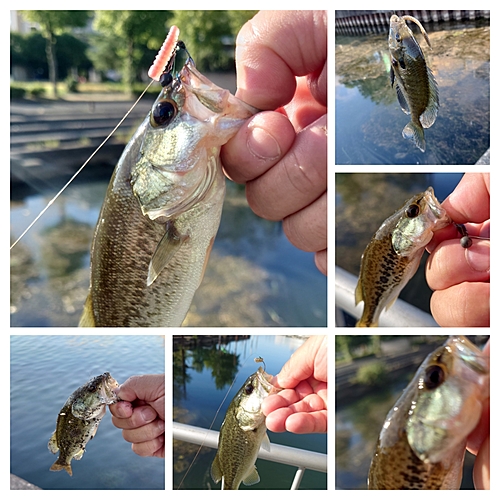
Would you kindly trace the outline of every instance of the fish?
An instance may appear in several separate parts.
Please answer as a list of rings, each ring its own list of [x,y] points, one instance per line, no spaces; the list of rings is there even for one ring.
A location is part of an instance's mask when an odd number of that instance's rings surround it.
[[[410,121],[404,128],[402,132],[403,138],[411,140],[424,153],[426,147],[424,129],[432,126],[436,120],[439,108],[439,93],[437,83],[431,70],[428,66],[420,46],[414,37],[412,32],[405,22],[407,20],[414,22],[420,29],[429,47],[431,47],[429,38],[424,28],[416,18],[408,15],[400,17],[392,15],[390,19],[390,25],[388,42],[391,59],[391,67],[390,72],[391,88],[396,81],[396,92],[399,103],[403,111],[411,117]]]
[[[355,326],[360,327],[376,327],[382,310],[391,307],[404,287],[413,276],[417,270],[426,246],[432,238],[434,232],[445,227],[452,222],[450,218],[435,196],[433,188],[428,186],[427,190],[410,198],[400,209],[382,223],[362,254],[360,272],[355,292],[355,304],[364,302],[363,314]]]
[[[48,443],[49,450],[54,454],[59,453],[58,458],[50,468],[51,472],[65,470],[72,477],[71,460],[80,460],[83,456],[87,444],[95,435],[100,422],[106,413],[106,405],[115,403],[120,400],[113,391],[120,385],[108,372],[97,376],[73,392],[58,414],[56,428]]]
[[[450,336],[443,345],[427,356],[411,381],[387,416],[381,432],[371,464],[368,479],[368,489],[460,489],[463,463],[467,437],[478,424],[484,403],[489,397],[489,363],[478,348],[464,336]]]
[[[157,327],[180,326],[185,318],[196,290],[200,285],[219,224],[225,192],[225,181],[220,158],[220,149],[257,110],[239,100],[228,91],[217,86],[198,71],[183,42],[178,41],[166,69],[159,78],[162,89],[151,110],[127,145],[113,173],[97,223],[91,249],[90,289],[79,324],[83,327]]]
[[[265,417],[261,409],[262,402],[268,395],[276,393],[277,389],[270,383],[272,376],[266,373],[260,366],[257,371],[248,378],[230,403],[220,430],[218,445],[218,449],[211,467],[211,477],[217,485],[222,479],[222,489],[229,490],[237,490],[242,482],[249,486],[258,483],[260,479],[255,464],[261,445],[265,450],[270,451],[270,442],[266,432]]]

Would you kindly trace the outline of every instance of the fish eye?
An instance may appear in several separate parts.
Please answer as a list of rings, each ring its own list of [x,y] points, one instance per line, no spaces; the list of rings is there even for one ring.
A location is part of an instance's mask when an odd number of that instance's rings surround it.
[[[244,389],[246,394],[249,395],[253,393],[254,388],[252,384],[247,384]]]
[[[434,365],[427,368],[424,377],[424,384],[427,389],[433,389],[437,387],[443,383],[445,379],[445,374],[443,369],[438,365]]]
[[[417,204],[413,204],[409,206],[406,211],[406,215],[410,218],[414,218],[418,216],[420,212],[420,209],[418,205]]]
[[[396,33],[395,37],[397,42],[400,42],[401,41],[401,37],[399,33]]]
[[[177,104],[173,101],[169,99],[164,99],[157,102],[153,107],[151,114],[150,122],[153,127],[164,127],[170,124],[177,114],[178,109]]]

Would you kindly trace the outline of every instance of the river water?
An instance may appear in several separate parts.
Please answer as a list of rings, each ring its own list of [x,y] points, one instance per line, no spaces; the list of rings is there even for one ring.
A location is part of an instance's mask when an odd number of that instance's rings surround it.
[[[410,119],[402,111],[397,100],[395,88],[391,88],[389,74],[390,64],[387,33],[361,36],[335,36],[336,57],[335,94],[336,113],[335,146],[336,164],[475,164],[490,146],[490,28],[482,23],[448,23],[430,24],[423,26],[428,30],[432,51],[427,47],[418,29],[413,23],[408,23],[422,48],[428,65],[432,70],[439,87],[440,111],[432,128],[425,129],[427,149],[423,154],[412,142],[403,138],[401,132]]]

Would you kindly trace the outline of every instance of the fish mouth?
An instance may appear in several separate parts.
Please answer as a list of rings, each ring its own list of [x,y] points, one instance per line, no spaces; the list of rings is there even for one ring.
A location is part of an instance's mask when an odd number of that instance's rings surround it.
[[[119,383],[107,372],[103,375],[104,379],[100,393],[100,398],[103,402],[107,404],[111,404],[117,402],[119,399],[115,392],[119,387]]]
[[[273,375],[269,374],[261,367],[257,371],[257,377],[259,381],[262,385],[264,389],[269,395],[275,394],[283,389],[277,387],[272,384]]]

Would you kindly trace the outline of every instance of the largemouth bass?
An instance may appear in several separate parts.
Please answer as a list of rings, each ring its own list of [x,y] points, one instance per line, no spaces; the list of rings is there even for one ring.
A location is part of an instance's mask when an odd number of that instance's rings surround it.
[[[391,58],[391,67],[390,74],[392,87],[396,81],[396,93],[402,110],[411,117],[411,121],[405,126],[402,132],[403,137],[411,140],[423,153],[425,149],[425,140],[423,128],[430,128],[434,123],[438,114],[439,104],[438,86],[430,68],[427,65],[422,51],[411,30],[406,24],[406,20],[412,21],[418,25],[427,43],[431,47],[430,41],[425,30],[418,20],[408,15],[400,17],[392,15],[390,21],[390,27],[388,41]]]
[[[266,433],[265,417],[261,410],[261,404],[267,396],[277,391],[270,383],[272,376],[266,373],[261,366],[257,371],[249,377],[233,399],[229,406],[219,434],[218,450],[211,467],[211,476],[216,484],[222,480],[222,489],[229,490],[237,490],[242,482],[246,485],[257,484],[260,480],[255,464],[260,447],[270,451],[269,439]]]
[[[92,244],[90,290],[79,326],[180,326],[186,315],[194,294],[202,279],[206,263],[219,225],[225,191],[225,179],[221,168],[220,149],[237,131],[247,118],[257,111],[214,84],[197,70],[183,43],[179,42],[161,78],[163,88],[148,115],[126,147],[112,176],[98,221]]]
[[[58,415],[56,428],[48,444],[49,450],[54,454],[59,451],[59,455],[55,463],[51,466],[50,471],[66,470],[68,474],[72,476],[71,459],[80,460],[83,456],[87,443],[93,438],[97,431],[99,424],[106,412],[106,405],[115,403],[119,400],[113,390],[120,384],[106,371],[104,374],[95,377],[72,393]]]
[[[355,303],[364,302],[364,309],[361,319],[357,322],[356,327],[376,327],[382,310],[387,309],[394,303],[401,291],[417,270],[426,245],[431,241],[434,232],[450,224],[451,220],[436,198],[432,186],[425,191],[406,201],[402,208],[386,219],[377,231],[366,248],[362,256],[360,274],[355,293]]]
[[[489,361],[482,356],[481,351],[466,338],[461,336],[451,336],[443,345],[428,356],[387,417],[380,435],[369,473],[368,489],[460,489],[463,462],[467,437],[479,422],[484,401],[489,397]]]

